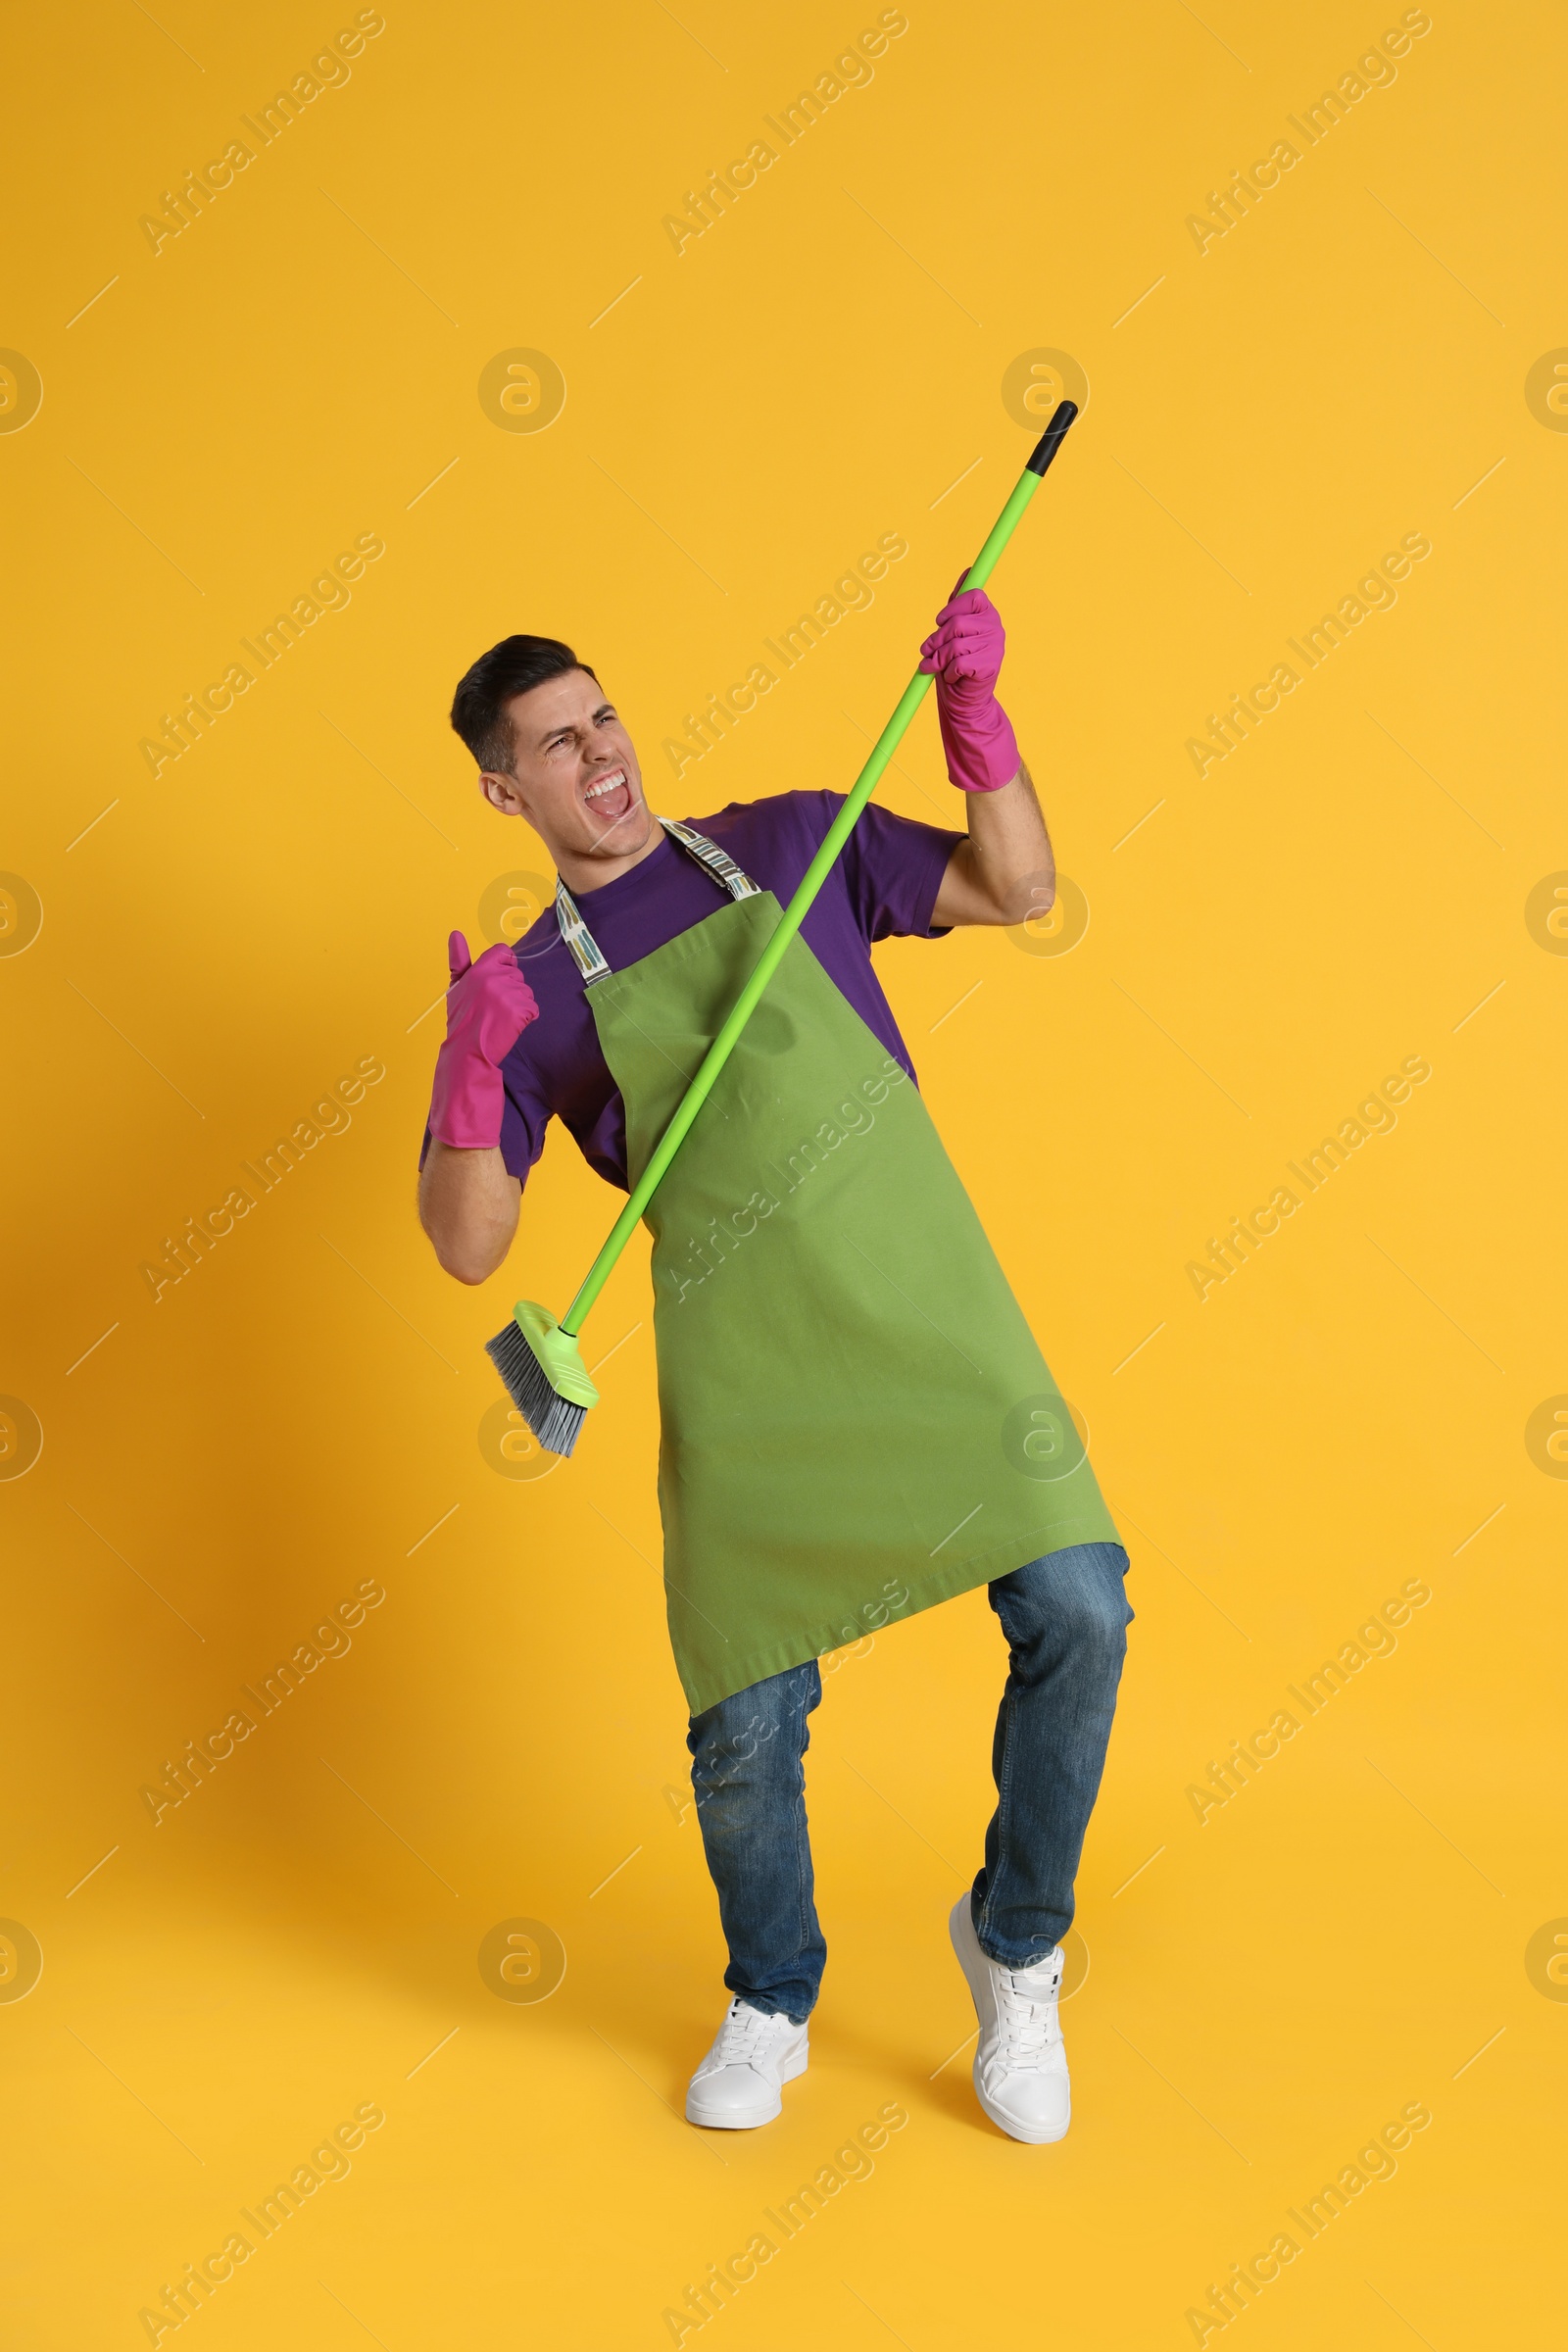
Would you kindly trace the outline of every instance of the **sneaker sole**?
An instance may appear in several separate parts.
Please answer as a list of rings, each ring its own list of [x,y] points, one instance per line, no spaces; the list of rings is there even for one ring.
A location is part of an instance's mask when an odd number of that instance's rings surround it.
[[[776,2119],[782,2110],[782,2095],[775,2096],[770,2105],[712,2113],[704,2111],[689,2088],[685,2108],[685,2118],[689,2123],[702,2128],[725,2130],[752,2130]],[[796,2080],[806,2072],[808,2064],[808,2049],[804,2049],[780,2070],[780,2084]]]
[[[1026,2127],[1010,2117],[992,2100],[983,2085],[977,2053],[971,2072],[971,2080],[977,2102],[988,2119],[1008,2137],[1021,2144],[1035,2145],[1054,2144],[1065,2136],[1070,2127],[1070,2111],[1058,2130],[1046,2130]],[[971,1994],[979,2026],[983,2032],[980,1989],[976,1984],[972,1957],[960,1940],[958,1923],[963,1916],[973,1940],[972,1920],[967,1920],[965,1893],[949,1918],[950,1940]],[[980,1951],[976,1940],[973,1950]]]

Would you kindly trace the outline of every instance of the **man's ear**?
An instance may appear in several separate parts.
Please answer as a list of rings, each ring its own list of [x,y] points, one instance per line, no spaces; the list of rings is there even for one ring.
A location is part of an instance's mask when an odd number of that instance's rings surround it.
[[[504,815],[522,815],[523,804],[514,779],[495,771],[482,771],[478,779],[479,791],[488,804]]]

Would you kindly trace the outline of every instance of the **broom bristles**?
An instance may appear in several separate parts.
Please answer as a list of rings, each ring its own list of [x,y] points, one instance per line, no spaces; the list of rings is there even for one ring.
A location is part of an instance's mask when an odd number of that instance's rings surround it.
[[[486,1352],[495,1365],[514,1404],[542,1448],[560,1457],[570,1457],[588,1408],[560,1396],[514,1319],[486,1344]]]

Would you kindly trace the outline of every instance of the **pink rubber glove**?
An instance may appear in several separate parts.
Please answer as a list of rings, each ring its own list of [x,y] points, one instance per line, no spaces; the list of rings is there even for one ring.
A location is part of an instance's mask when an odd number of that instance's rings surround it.
[[[448,1033],[437,1057],[429,1121],[431,1135],[454,1149],[476,1150],[495,1148],[501,1139],[505,1095],[501,1064],[539,1010],[533,992],[517,967],[512,947],[504,943],[490,947],[472,963],[464,933],[454,930],[449,939]]]
[[[962,590],[961,581],[937,616],[937,627],[922,645],[919,668],[936,676],[939,722],[951,782],[968,792],[989,792],[1003,788],[1018,774],[1021,762],[1013,730],[994,692],[1006,641],[1000,616],[983,590]]]

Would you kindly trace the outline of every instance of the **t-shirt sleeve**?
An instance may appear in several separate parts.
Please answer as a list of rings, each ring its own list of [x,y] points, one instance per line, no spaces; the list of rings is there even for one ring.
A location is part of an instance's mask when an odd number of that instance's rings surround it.
[[[897,814],[872,801],[864,809],[846,848],[844,869],[847,888],[862,931],[868,943],[894,936],[945,937],[945,931],[932,929],[931,915],[943,876],[962,834]]]
[[[551,1110],[528,1083],[529,1072],[515,1070],[514,1056],[503,1066],[506,1087],[500,1147],[506,1167],[522,1188],[543,1150]]]

